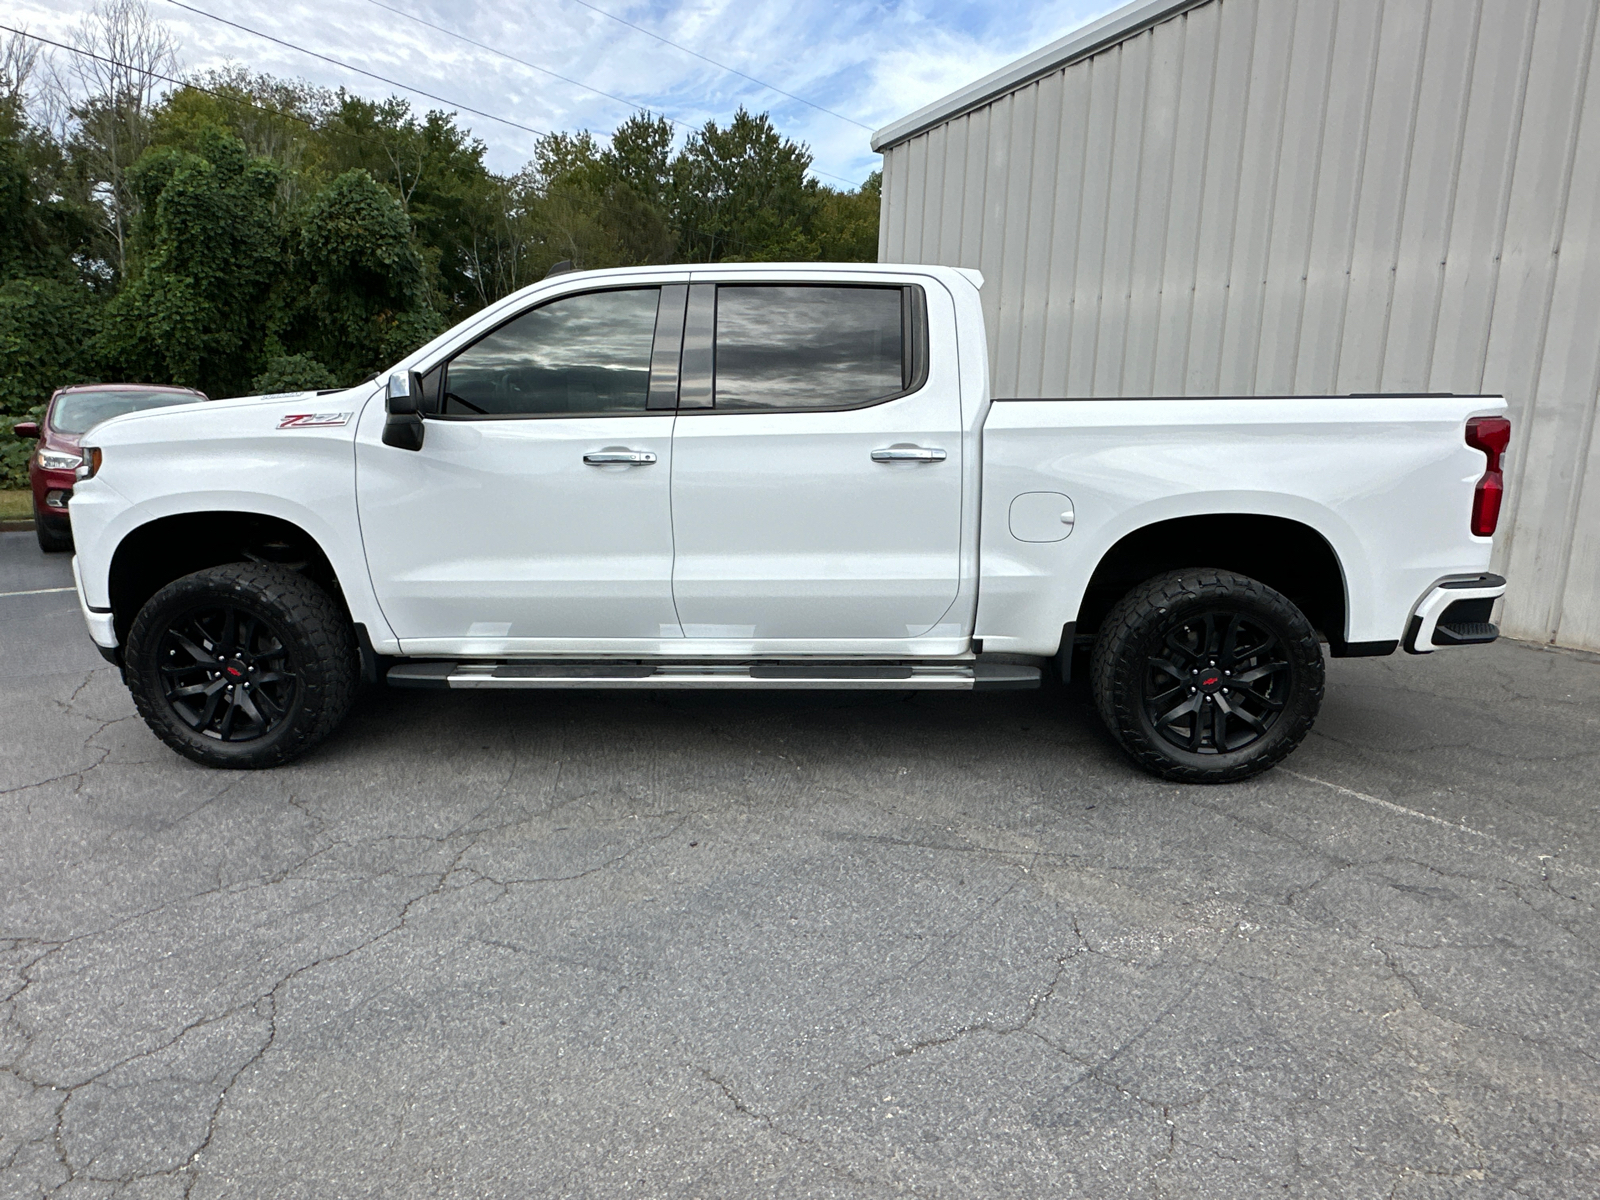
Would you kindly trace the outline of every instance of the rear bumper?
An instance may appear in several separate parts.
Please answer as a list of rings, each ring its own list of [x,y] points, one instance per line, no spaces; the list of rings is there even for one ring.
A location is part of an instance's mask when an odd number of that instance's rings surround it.
[[[1407,653],[1424,654],[1441,647],[1485,644],[1496,640],[1499,631],[1489,620],[1493,603],[1503,595],[1507,586],[1506,579],[1497,575],[1482,575],[1441,580],[1422,597],[1413,609],[1402,644]]]

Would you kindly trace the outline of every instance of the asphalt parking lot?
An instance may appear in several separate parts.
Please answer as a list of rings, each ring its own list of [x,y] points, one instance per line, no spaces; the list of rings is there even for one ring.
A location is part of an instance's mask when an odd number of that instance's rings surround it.
[[[87,639],[70,591],[0,597],[0,1196],[133,1197],[596,1196],[1575,1197],[1600,1196],[1600,658],[1504,642],[1478,652],[1333,662],[1322,720],[1287,768],[1232,788],[1180,788],[1135,773],[1109,745],[1080,692],[972,696],[495,694],[370,693],[334,740],[304,762],[269,773],[212,773],[156,743]],[[70,586],[68,559],[40,556],[30,534],[1,534],[0,593]]]

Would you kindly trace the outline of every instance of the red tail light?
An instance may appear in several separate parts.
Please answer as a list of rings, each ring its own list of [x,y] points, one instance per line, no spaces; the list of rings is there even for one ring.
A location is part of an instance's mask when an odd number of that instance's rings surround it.
[[[1476,417],[1468,419],[1465,436],[1468,445],[1484,453],[1487,460],[1486,472],[1476,485],[1472,505],[1470,525],[1473,535],[1491,537],[1496,529],[1504,492],[1502,457],[1509,443],[1511,428],[1509,420],[1502,417]]]

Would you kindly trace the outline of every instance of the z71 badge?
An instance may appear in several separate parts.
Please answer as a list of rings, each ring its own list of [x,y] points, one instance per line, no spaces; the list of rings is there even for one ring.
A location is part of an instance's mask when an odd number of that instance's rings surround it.
[[[283,417],[277,427],[279,429],[339,426],[345,425],[353,414],[348,411],[338,413],[314,413],[291,414]]]

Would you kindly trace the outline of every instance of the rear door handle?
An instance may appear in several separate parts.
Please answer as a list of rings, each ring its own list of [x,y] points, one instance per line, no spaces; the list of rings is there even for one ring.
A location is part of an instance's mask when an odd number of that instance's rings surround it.
[[[875,462],[885,463],[902,462],[938,462],[946,460],[947,454],[943,448],[928,448],[912,446],[894,446],[886,448],[876,449],[871,452],[871,459]]]
[[[617,450],[608,449],[600,451],[585,453],[584,462],[590,465],[649,465],[657,462],[657,455],[653,452],[621,449]]]

